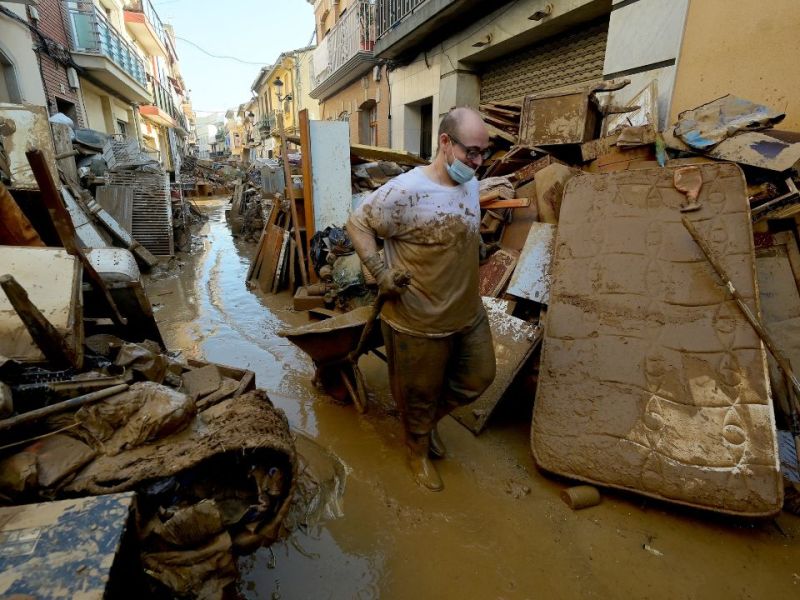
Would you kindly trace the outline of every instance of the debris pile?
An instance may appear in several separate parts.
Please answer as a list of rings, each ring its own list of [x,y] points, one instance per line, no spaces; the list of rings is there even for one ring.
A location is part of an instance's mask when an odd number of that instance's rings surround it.
[[[189,204],[171,194],[167,174],[132,142],[77,131],[74,154],[56,151],[53,144],[70,138],[67,124],[48,123],[44,108],[4,105],[0,110],[4,154],[0,185],[0,409],[0,503],[8,505],[135,491],[137,500],[139,549],[151,590],[163,597],[220,597],[237,576],[235,558],[278,538],[296,486],[295,448],[285,416],[256,385],[253,371],[179,358],[167,352],[142,283],[139,269],[150,269],[159,262],[153,253],[172,254],[172,219],[188,222],[198,217]],[[83,152],[91,163],[78,168],[73,157]]]
[[[480,105],[496,151],[479,169],[482,249],[479,286],[492,324],[498,368],[496,383],[474,404],[454,413],[454,417],[477,434],[485,428],[496,405],[510,389],[525,390],[535,401],[532,450],[541,467],[571,477],[722,512],[754,516],[780,511],[784,490],[779,460],[783,460],[787,497],[798,484],[795,444],[781,444],[781,456],[775,450],[784,434],[800,440],[800,385],[790,367],[800,363],[796,320],[800,314],[800,261],[797,246],[800,199],[797,190],[800,135],[777,130],[782,113],[730,95],[680,114],[677,122],[660,131],[654,83],[647,86],[624,105],[615,104],[615,93],[630,83],[626,80],[578,85],[566,90],[531,95],[514,102]],[[312,235],[308,268],[320,281],[296,290],[295,308],[326,319],[373,300],[375,287],[345,243],[337,243],[341,222]],[[353,208],[372,190],[417,163],[374,149],[366,156],[352,150]],[[358,398],[344,387],[360,385],[340,356],[332,363],[320,360],[317,346],[305,348],[317,365],[317,381],[336,399]],[[344,343],[343,328],[322,322],[287,334],[295,343],[317,330]],[[740,486],[719,483],[717,472],[739,477],[743,456],[752,461]],[[744,300],[736,300],[721,287],[717,258]],[[687,476],[698,482],[693,488],[674,484]],[[621,440],[630,445],[629,455],[613,449]],[[353,293],[347,302],[338,302],[343,287]],[[692,453],[696,447],[705,447],[704,457]],[[745,397],[751,411],[738,408]],[[603,433],[617,441],[605,444]],[[355,319],[362,330],[367,319]]]

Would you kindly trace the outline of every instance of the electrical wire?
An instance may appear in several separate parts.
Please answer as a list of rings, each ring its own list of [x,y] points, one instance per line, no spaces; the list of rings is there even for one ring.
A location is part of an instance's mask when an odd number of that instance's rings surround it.
[[[203,53],[213,58],[227,60],[231,60],[248,65],[267,66],[273,63],[266,61],[262,62],[246,61],[233,56],[221,55],[217,55],[210,52],[193,42],[185,38],[176,35],[175,38],[184,42],[194,47]]]

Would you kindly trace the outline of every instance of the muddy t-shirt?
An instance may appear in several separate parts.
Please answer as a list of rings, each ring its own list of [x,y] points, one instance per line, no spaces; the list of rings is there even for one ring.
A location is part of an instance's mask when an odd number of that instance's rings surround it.
[[[398,298],[386,300],[381,317],[392,327],[402,332],[427,336],[444,336],[473,325],[482,308],[478,285],[480,211],[477,179],[452,188],[432,181],[419,166],[395,178],[371,194],[351,217],[351,223],[358,228],[384,239],[385,262],[389,267],[410,271],[413,276],[409,289]]]

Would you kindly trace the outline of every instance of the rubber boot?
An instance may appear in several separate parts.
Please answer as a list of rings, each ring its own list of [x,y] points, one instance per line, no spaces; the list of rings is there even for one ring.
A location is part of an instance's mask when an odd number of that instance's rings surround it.
[[[431,461],[428,455],[430,444],[430,440],[429,435],[418,436],[409,434],[407,443],[408,447],[408,465],[417,484],[431,491],[441,491],[444,485],[435,466]]]
[[[435,425],[430,434],[429,455],[433,458],[444,458],[447,454],[447,450],[438,432],[438,428]]]

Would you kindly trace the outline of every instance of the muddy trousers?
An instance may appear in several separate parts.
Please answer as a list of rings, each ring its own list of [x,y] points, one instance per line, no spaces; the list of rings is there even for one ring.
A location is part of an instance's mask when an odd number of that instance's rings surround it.
[[[466,330],[441,338],[430,338],[400,333],[382,321],[382,327],[388,361],[391,391],[400,412],[405,432],[413,436],[425,436],[430,433],[438,421],[456,408],[476,400],[491,383],[495,376],[495,358],[492,338],[487,316],[484,312],[478,321]]]

